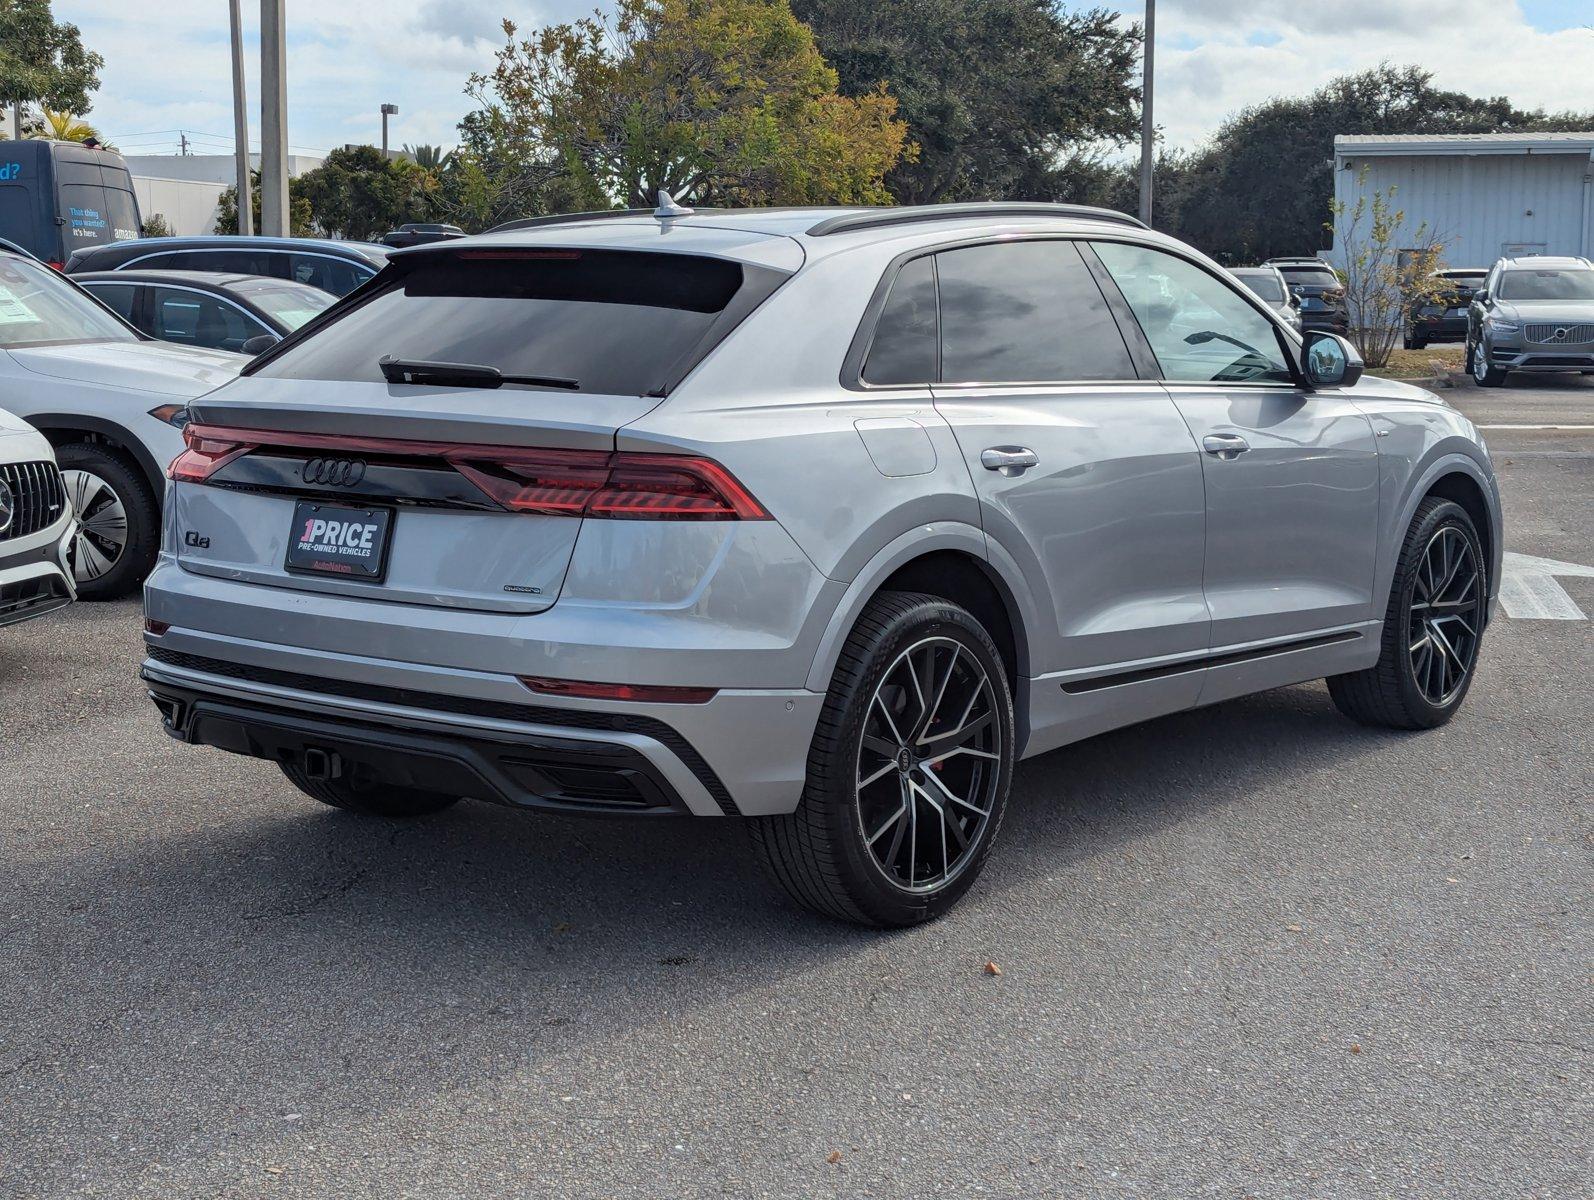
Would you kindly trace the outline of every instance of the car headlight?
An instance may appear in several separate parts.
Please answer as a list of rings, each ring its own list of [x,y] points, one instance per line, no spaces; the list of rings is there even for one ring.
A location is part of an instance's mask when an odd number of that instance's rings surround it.
[[[1495,320],[1491,320],[1485,323],[1490,333],[1497,335],[1511,336],[1521,333],[1521,324],[1504,322]]]

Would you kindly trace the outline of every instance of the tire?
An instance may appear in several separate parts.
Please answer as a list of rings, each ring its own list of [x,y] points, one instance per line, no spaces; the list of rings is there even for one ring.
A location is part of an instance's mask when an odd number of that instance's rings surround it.
[[[1432,496],[1421,503],[1404,539],[1384,620],[1379,661],[1370,669],[1328,678],[1327,683],[1334,703],[1344,715],[1363,724],[1410,730],[1432,728],[1448,722],[1466,698],[1475,675],[1487,608],[1488,566],[1475,525],[1466,511],[1453,502]],[[1440,605],[1430,605],[1435,577],[1432,553],[1442,539],[1456,554],[1459,564],[1450,583],[1439,587]],[[1462,596],[1465,570],[1473,571],[1472,589]],[[1459,670],[1458,680],[1444,675],[1434,687],[1436,675]],[[1471,608],[1459,606],[1462,600],[1470,601]],[[1455,607],[1445,597],[1457,597]]]
[[[1426,339],[1408,332],[1404,339],[1404,348],[1409,351],[1419,351],[1427,348],[1428,343]]]
[[[82,523],[69,551],[80,600],[106,600],[118,598],[135,590],[153,567],[159,544],[160,514],[158,501],[138,466],[119,453],[90,443],[69,443],[57,449],[57,459],[68,495]]]
[[[351,780],[311,780],[295,763],[280,763],[281,769],[290,782],[307,796],[329,806],[361,815],[394,818],[406,818],[422,816],[440,811],[458,802],[459,797],[407,788],[363,786]]]
[[[1467,367],[1478,387],[1499,387],[1503,385],[1508,375],[1507,371],[1489,365],[1488,356],[1480,340],[1475,347],[1468,348]]]
[[[795,813],[748,820],[752,843],[774,879],[798,904],[829,917],[876,927],[910,927],[943,914],[974,884],[998,836],[1011,782],[1014,752],[1013,708],[1007,674],[998,650],[982,625],[962,607],[930,595],[883,592],[867,607],[844,646],[811,746],[804,794]],[[913,691],[911,669],[931,681],[930,698],[921,705]],[[937,743],[954,748],[936,759]],[[893,738],[899,720],[908,732]]]

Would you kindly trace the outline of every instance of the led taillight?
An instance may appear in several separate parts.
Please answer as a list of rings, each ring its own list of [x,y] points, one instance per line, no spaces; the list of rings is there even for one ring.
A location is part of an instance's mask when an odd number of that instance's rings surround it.
[[[491,457],[474,457],[479,451],[463,449],[446,456],[449,462],[495,502],[513,511],[547,515],[582,516],[591,497],[603,486],[609,474],[611,454],[603,451],[552,450],[493,453]]]
[[[639,702],[701,704],[710,700],[718,693],[716,688],[680,686],[601,683],[540,677],[518,677],[521,683],[533,692],[577,698]]]
[[[226,430],[217,430],[201,425],[189,424],[183,428],[185,450],[174,459],[168,469],[167,475],[172,481],[197,483],[203,482],[228,463],[254,449],[259,444],[240,440]]]
[[[540,452],[525,451],[478,457],[476,451],[462,449],[447,456],[450,462],[495,501],[511,511],[614,519],[735,520],[768,519],[768,513],[725,468],[709,459],[682,455],[551,450]]]

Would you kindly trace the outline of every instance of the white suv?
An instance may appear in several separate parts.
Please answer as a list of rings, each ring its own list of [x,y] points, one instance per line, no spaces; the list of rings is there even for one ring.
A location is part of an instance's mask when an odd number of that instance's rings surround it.
[[[75,593],[68,566],[67,553],[75,524],[49,442],[20,419],[0,410],[0,627],[46,614],[71,603]]]

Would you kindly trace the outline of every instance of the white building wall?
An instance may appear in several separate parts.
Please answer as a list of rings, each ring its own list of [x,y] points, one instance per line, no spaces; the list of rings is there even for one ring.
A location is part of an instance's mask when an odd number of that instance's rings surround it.
[[[219,200],[227,185],[197,181],[144,177],[134,173],[133,182],[141,216],[145,219],[156,213],[162,215],[174,235],[213,234],[219,212]]]
[[[1394,188],[1393,206],[1406,212],[1405,238],[1414,242],[1417,227],[1423,222],[1446,243],[1445,262],[1452,267],[1487,267],[1504,254],[1594,255],[1591,166],[1589,153],[1383,154],[1358,155],[1350,149],[1336,154],[1335,199],[1352,208],[1359,194],[1371,201],[1372,192]],[[1338,237],[1330,258],[1337,263],[1344,259]]]
[[[132,175],[154,178],[193,180],[232,186],[237,180],[236,160],[233,155],[145,155],[129,154],[123,156]],[[323,164],[325,156],[296,154],[288,156],[289,177],[296,177]],[[260,154],[251,154],[251,170],[259,170]]]

